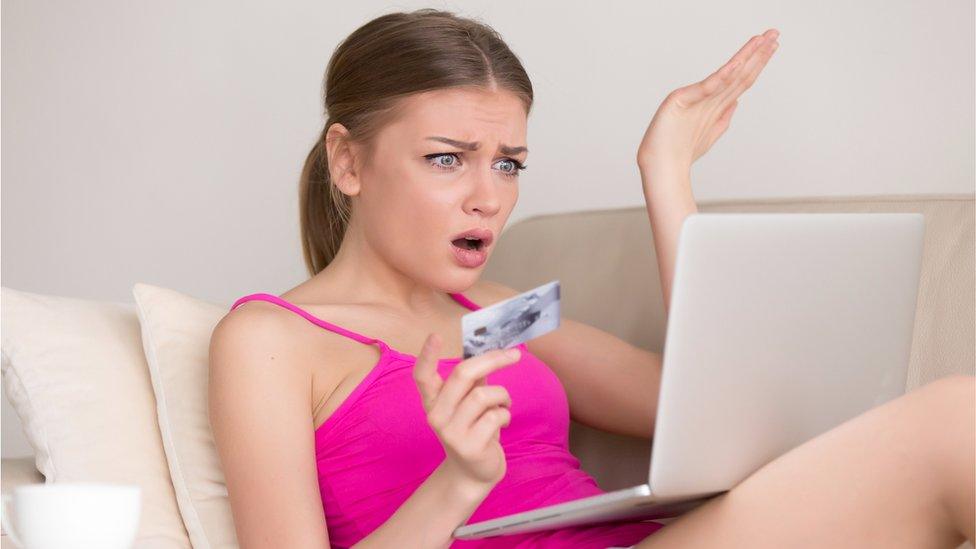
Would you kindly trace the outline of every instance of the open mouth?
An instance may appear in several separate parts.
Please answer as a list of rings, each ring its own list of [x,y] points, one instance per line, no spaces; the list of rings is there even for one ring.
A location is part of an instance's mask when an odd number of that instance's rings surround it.
[[[451,241],[457,247],[463,249],[478,251],[482,250],[484,247],[483,241],[481,239],[473,238],[461,238]]]

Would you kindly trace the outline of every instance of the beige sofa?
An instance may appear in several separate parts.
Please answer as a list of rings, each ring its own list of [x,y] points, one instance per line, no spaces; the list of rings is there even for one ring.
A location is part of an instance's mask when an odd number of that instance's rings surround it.
[[[502,233],[495,253],[483,276],[522,290],[558,278],[563,288],[562,315],[606,330],[636,345],[658,351],[662,349],[666,325],[650,226],[643,206],[630,208],[536,216],[511,225]],[[954,373],[974,374],[976,359],[974,334],[974,194],[920,195],[698,201],[699,212],[919,212],[925,216],[924,252],[908,379],[909,389]],[[571,450],[606,491],[644,482],[649,451],[648,441],[598,431],[573,422],[570,431]],[[5,494],[21,483],[44,482],[33,457],[2,460],[2,490]],[[181,502],[180,511],[186,523],[186,511]],[[12,546],[3,536],[3,548]]]

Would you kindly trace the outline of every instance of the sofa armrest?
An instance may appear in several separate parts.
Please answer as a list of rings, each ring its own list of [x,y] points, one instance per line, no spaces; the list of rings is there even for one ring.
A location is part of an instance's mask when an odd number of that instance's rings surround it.
[[[0,490],[4,494],[10,493],[18,486],[26,484],[43,483],[45,480],[44,476],[36,469],[34,456],[28,456],[19,458],[3,458],[0,464]]]
[[[44,476],[36,469],[35,460],[33,456],[18,458],[3,458],[0,462],[0,491],[4,494],[9,494],[18,486],[28,484],[43,483],[45,480]],[[3,538],[4,543],[8,542],[6,534],[0,526],[0,534]]]

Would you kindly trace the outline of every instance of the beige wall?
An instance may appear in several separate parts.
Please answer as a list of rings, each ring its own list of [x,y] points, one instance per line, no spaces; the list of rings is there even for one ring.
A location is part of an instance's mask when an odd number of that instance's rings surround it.
[[[757,84],[743,97],[729,131],[693,169],[693,184],[698,199],[749,197],[951,192],[974,190],[974,2],[869,1],[697,3],[693,8],[682,2],[248,2],[38,2],[2,1],[2,285],[21,290],[98,299],[131,300],[130,287],[138,280],[229,303],[246,292],[280,292],[305,278],[298,235],[296,179],[302,163],[323,122],[320,100],[322,74],[333,49],[344,36],[371,18],[390,11],[437,5],[483,19],[500,31],[524,63],[535,85],[536,101],[529,125],[530,168],[521,176],[520,201],[510,222],[541,213],[639,205],[644,200],[633,158],[645,128],[660,101],[672,89],[702,79],[731,56],[750,35],[774,26],[781,31],[781,46]],[[12,409],[3,398],[2,451],[4,458],[30,453]]]

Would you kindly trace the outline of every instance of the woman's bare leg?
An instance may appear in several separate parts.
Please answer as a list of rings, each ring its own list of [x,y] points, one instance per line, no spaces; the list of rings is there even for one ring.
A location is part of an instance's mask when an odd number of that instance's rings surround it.
[[[765,465],[728,492],[683,515],[639,543],[635,548],[737,547],[760,548],[772,547],[953,548],[974,536],[974,476],[976,445],[976,377],[957,375],[937,380],[874,408],[802,444]]]

